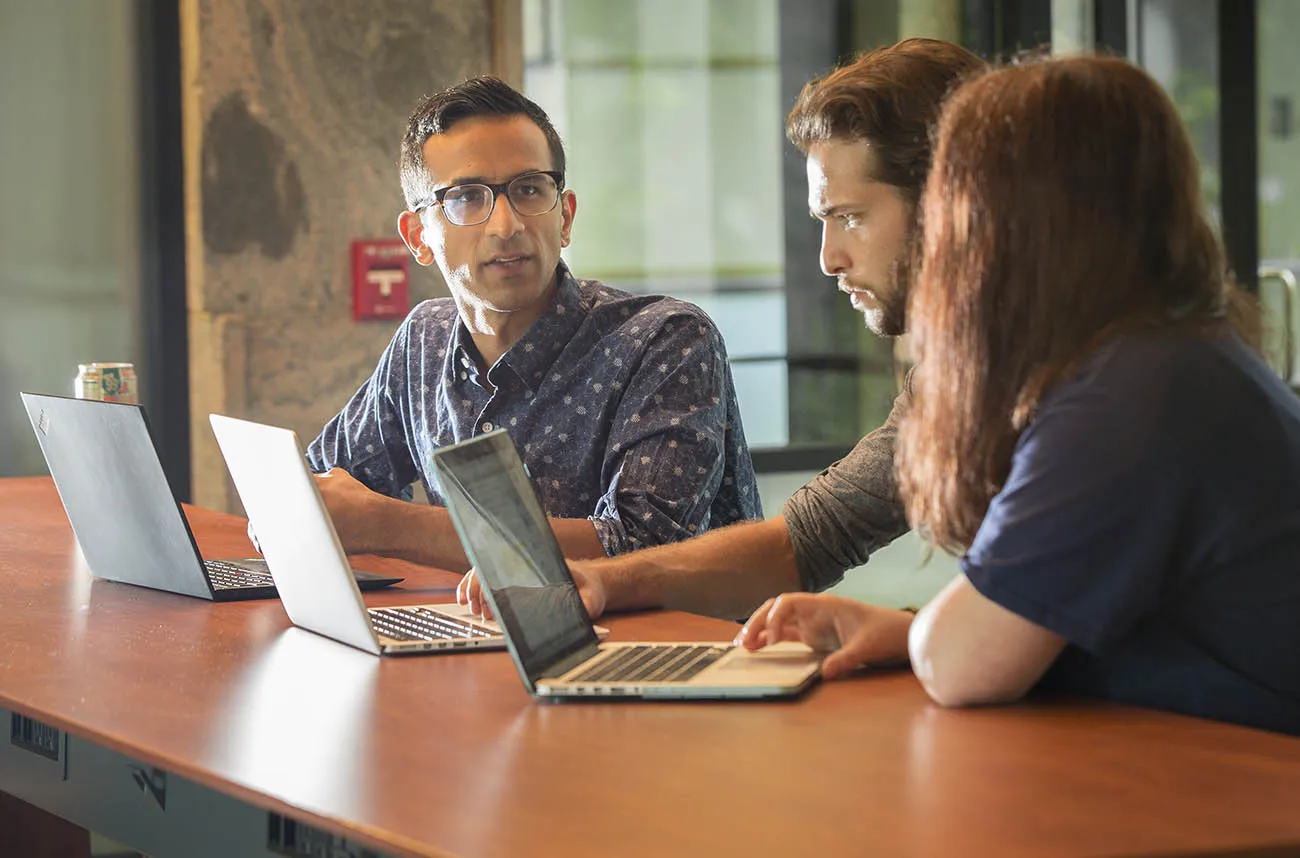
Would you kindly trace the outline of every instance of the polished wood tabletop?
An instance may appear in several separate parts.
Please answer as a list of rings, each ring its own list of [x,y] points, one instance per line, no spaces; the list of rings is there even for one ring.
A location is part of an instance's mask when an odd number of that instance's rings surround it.
[[[34,479],[0,479],[0,704],[268,810],[280,811],[395,854],[427,856],[590,855],[1169,855],[1300,847],[1300,739],[1127,707],[1066,701],[949,712],[931,704],[908,671],[878,673],[818,686],[798,701],[758,703],[537,703],[527,696],[506,653],[377,658],[291,627],[278,600],[218,604],[91,578],[50,481]],[[677,612],[607,617],[613,640],[727,639],[736,629],[728,623]],[[458,576],[379,558],[357,558],[356,566],[407,575],[403,585],[365,598],[371,605],[451,601]],[[208,557],[249,555],[243,519],[187,507],[201,550]]]

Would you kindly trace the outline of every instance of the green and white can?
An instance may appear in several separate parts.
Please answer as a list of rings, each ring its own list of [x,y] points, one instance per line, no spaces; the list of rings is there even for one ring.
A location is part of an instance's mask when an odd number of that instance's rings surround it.
[[[93,362],[86,364],[79,364],[79,371],[74,383],[74,394],[76,398],[128,403],[138,403],[136,375],[133,364],[121,362]]]

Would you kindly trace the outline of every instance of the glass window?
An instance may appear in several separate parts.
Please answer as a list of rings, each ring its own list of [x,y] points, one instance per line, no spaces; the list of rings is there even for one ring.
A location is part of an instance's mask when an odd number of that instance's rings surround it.
[[[1142,0],[1139,8],[1138,61],[1170,93],[1191,135],[1201,166],[1201,184],[1205,202],[1215,223],[1220,222],[1219,101],[1218,77],[1217,0]]]
[[[1300,102],[1300,70],[1292,57],[1293,35],[1300,26],[1300,5],[1288,0],[1260,0],[1258,7],[1258,69],[1259,91],[1258,114],[1260,269],[1261,297],[1283,323],[1279,324],[1290,336],[1291,349],[1282,348],[1282,366],[1293,386],[1300,382],[1300,351],[1295,345],[1300,329],[1300,304],[1295,293],[1296,278],[1300,276],[1300,134],[1297,129],[1296,105]]]
[[[1300,375],[1300,363],[1294,344],[1300,320],[1295,284],[1300,268],[1300,205],[1287,190],[1296,177],[1295,138],[1290,111],[1300,77],[1291,70],[1285,27],[1300,22],[1300,8],[1287,0],[1261,0],[1258,6],[1257,58],[1259,78],[1258,129],[1237,129],[1240,135],[1258,134],[1259,243],[1259,293],[1266,324],[1265,350],[1278,373],[1294,382]],[[1212,219],[1222,231],[1222,183],[1224,174],[1220,132],[1221,117],[1219,5],[1215,0],[1140,0],[1137,6],[1137,59],[1171,95],[1191,135],[1200,164],[1202,196]]]
[[[819,269],[819,227],[808,217],[803,160],[784,139],[784,118],[803,84],[853,53],[911,36],[962,39],[964,0],[524,0],[524,89],[548,111],[569,148],[569,185],[580,196],[579,219],[566,257],[576,274],[635,292],[665,293],[697,303],[715,319],[727,342],[748,439],[752,448],[811,446],[831,457],[886,420],[900,381],[893,343],[874,336]]]
[[[77,0],[0,0],[0,116],[0,188],[0,295],[6,311],[0,316],[0,445],[0,477],[45,473],[44,461],[17,396],[21,389],[70,395],[78,363],[94,361],[139,361],[139,321],[140,231],[137,81],[134,4],[84,3]]]
[[[699,305],[716,321],[727,343],[750,445],[781,446],[788,442],[784,260],[781,173],[783,114],[779,95],[778,0],[526,0],[525,13],[525,90],[547,110],[565,141],[569,160],[567,183],[579,196],[579,217],[566,258],[577,275],[634,292],[671,294]]]

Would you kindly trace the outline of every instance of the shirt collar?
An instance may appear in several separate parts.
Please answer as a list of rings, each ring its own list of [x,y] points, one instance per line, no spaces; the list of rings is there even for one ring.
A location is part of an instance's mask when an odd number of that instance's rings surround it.
[[[457,312],[452,327],[448,350],[448,357],[444,369],[444,385],[454,389],[460,382],[462,373],[472,377],[478,373],[476,361],[477,349],[467,328]]]
[[[517,375],[529,392],[535,391],[564,347],[576,333],[585,315],[583,289],[562,260],[557,266],[557,287],[552,300],[525,334],[503,355],[498,363],[507,367]],[[472,373],[477,352],[466,326],[458,315],[451,343],[453,356],[449,369],[453,383],[462,371]]]

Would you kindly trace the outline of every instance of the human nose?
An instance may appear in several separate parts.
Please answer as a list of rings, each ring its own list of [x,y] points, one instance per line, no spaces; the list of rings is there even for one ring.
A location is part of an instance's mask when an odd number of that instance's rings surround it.
[[[836,241],[828,224],[823,224],[819,259],[823,273],[829,276],[835,276],[848,269],[848,259],[838,241]]]
[[[502,191],[495,194],[493,209],[486,224],[487,233],[502,238],[509,238],[522,230],[522,220],[512,206],[506,193]]]

